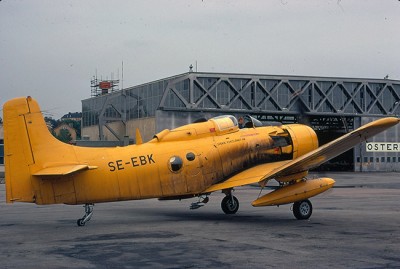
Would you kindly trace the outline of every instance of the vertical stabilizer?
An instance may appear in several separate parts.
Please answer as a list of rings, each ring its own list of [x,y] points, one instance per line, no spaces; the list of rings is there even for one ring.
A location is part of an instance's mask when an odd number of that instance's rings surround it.
[[[6,188],[6,196],[7,202],[12,202],[16,201],[23,202],[36,202],[36,195],[40,192],[39,179],[31,175],[47,166],[45,162],[50,162],[55,160],[57,156],[64,156],[71,153],[72,147],[59,141],[51,135],[49,131],[36,101],[30,97],[13,99],[5,103],[3,109],[4,142],[5,150],[5,166]]]
[[[29,166],[34,164],[34,160],[30,144],[28,132],[26,126],[26,121],[25,117],[29,112],[29,107],[27,98],[20,98],[11,100],[4,104],[3,111],[4,123],[3,121],[4,133],[5,159],[6,193],[7,202],[19,201],[32,202],[34,201],[34,195],[30,175]]]

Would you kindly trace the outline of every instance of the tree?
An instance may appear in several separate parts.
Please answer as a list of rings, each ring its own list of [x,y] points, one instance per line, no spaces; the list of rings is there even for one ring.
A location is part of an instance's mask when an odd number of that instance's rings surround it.
[[[70,127],[72,123],[72,127],[75,129],[76,133],[76,138],[77,140],[81,139],[81,121],[76,121],[68,119],[61,122],[64,122],[70,125]]]
[[[68,129],[62,129],[61,128],[60,133],[56,138],[63,142],[68,143],[72,140],[71,134],[70,133]]]
[[[44,117],[44,119],[47,125],[52,129],[56,127],[57,125],[57,121],[51,117]]]

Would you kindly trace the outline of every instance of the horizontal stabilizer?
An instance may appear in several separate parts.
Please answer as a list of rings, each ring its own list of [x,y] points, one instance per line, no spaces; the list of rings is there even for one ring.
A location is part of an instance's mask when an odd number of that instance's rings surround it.
[[[72,164],[68,165],[61,165],[53,166],[42,169],[38,171],[33,174],[35,176],[62,176],[71,174],[79,171],[86,170],[96,169],[98,167],[96,166],[91,166],[84,164]]]

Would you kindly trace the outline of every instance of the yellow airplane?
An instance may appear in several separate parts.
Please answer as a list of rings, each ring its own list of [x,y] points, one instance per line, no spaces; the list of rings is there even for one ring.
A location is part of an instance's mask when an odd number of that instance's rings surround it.
[[[312,203],[307,199],[327,190],[333,186],[335,181],[330,178],[307,179],[308,170],[314,168],[353,147],[357,144],[399,123],[399,119],[391,117],[380,119],[365,125],[319,148],[316,133],[308,126],[297,124],[264,127],[256,120],[250,117],[244,128],[240,129],[237,119],[232,116],[221,116],[187,125],[171,130],[164,130],[154,136],[151,141],[143,144],[140,132],[136,131],[136,145],[112,148],[92,148],[80,147],[62,143],[52,136],[48,130],[37,102],[31,97],[13,99],[4,104],[4,128],[6,195],[7,202],[27,202],[41,204],[85,204],[85,215],[76,221],[79,226],[83,226],[92,216],[94,203],[154,198],[165,199],[180,199],[198,197],[198,202],[192,203],[192,209],[203,206],[212,192],[221,191],[226,195],[221,204],[222,210],[227,214],[235,214],[239,207],[238,199],[231,194],[235,187],[257,183],[263,188],[269,180],[274,179],[279,182],[279,187],[275,190],[258,197],[252,202],[252,206],[268,206],[292,203],[294,216],[298,219],[308,219],[312,213]]]

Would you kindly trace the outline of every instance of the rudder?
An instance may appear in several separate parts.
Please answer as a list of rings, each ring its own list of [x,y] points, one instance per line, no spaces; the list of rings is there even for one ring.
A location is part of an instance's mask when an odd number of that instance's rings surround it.
[[[25,114],[30,113],[27,98],[17,98],[4,103],[3,112],[4,123],[3,121],[4,133],[5,166],[6,200],[8,203],[16,201],[29,202],[34,202],[34,194],[32,186],[31,177],[29,166],[35,163],[34,161],[30,144],[28,132],[26,126]]]
[[[49,152],[58,152],[74,156],[71,146],[63,143],[54,138],[49,131],[43,117],[38,104],[34,99],[30,97],[13,99],[5,103],[3,109],[3,114],[5,161],[6,195],[6,199],[8,203],[16,201],[21,202],[36,202],[43,203],[40,201],[36,201],[41,189],[39,178],[32,175],[37,171],[46,167],[48,161],[56,161],[57,157],[63,156],[55,156],[50,159]]]

